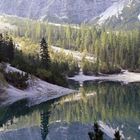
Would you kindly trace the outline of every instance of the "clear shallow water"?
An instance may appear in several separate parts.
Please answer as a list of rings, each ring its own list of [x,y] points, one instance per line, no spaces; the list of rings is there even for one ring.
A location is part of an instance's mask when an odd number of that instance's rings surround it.
[[[53,101],[41,104],[41,105],[30,108],[26,107],[26,101],[19,102],[9,107],[3,108],[0,109],[0,140],[62,140],[89,140],[88,133],[91,129],[94,122],[99,120],[105,123],[106,125],[115,129],[118,127],[122,130],[126,140],[129,136],[129,138],[139,140],[140,138],[140,130],[138,129],[140,125],[140,83],[131,84],[127,85],[123,85],[119,83],[106,82],[102,83],[92,82],[87,82],[83,84],[83,87],[79,87],[78,83],[70,82],[73,88],[79,89],[80,93],[72,95]]]

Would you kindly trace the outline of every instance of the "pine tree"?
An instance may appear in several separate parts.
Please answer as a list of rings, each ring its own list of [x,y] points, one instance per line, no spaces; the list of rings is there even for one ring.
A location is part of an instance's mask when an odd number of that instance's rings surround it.
[[[40,53],[41,63],[42,67],[43,67],[47,69],[50,67],[50,58],[48,49],[48,45],[45,39],[43,37],[40,44]]]

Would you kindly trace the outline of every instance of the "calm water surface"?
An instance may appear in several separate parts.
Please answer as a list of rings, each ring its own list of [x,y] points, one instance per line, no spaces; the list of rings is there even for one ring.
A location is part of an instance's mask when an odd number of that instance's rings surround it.
[[[75,94],[53,101],[49,102],[30,108],[26,107],[26,101],[19,102],[9,107],[3,108],[0,109],[0,140],[89,140],[88,136],[88,132],[92,129],[92,124],[96,121],[101,121],[105,123],[108,127],[116,129],[117,127],[121,129],[126,139],[136,140],[140,140],[140,83],[135,83],[127,85],[124,85],[120,83],[104,82],[101,83],[97,82],[87,82],[83,84],[83,87],[80,87],[78,83],[70,82],[72,88],[79,89],[79,93]]]

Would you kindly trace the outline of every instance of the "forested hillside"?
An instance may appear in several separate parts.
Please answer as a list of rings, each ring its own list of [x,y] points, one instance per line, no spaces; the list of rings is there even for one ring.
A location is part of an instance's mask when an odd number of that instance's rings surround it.
[[[18,50],[16,46],[11,37],[6,33],[7,34],[0,34],[0,60],[1,64],[0,69],[1,73],[5,76],[6,81],[10,83],[16,87],[22,89],[26,88],[28,86],[26,82],[27,80],[28,82],[28,74],[37,76],[38,77],[48,82],[60,85],[67,86],[67,81],[65,77],[68,75],[72,75],[77,72],[79,71],[78,65],[77,63],[72,56],[68,57],[62,54],[60,59],[58,59],[57,55],[61,55],[53,52],[49,52],[48,47],[48,45],[45,39],[43,37],[39,45],[39,50],[38,54],[33,54],[29,53],[27,54],[22,51],[23,50]],[[17,68],[26,72],[27,74],[16,72],[6,72],[5,69],[5,64],[2,62],[8,63]]]
[[[17,26],[17,30],[15,30],[14,34],[12,31],[12,34],[16,37],[20,37],[26,39],[28,39],[35,43],[39,42],[40,39],[43,35],[47,40],[49,45],[52,45],[71,50],[74,50],[82,52],[87,52],[87,53],[96,57],[96,62],[89,62],[83,58],[82,64],[83,70],[84,68],[85,73],[92,73],[97,74],[98,72],[107,73],[116,73],[120,72],[120,69],[128,69],[131,71],[139,71],[140,69],[139,65],[140,61],[139,55],[140,49],[139,47],[140,43],[140,31],[138,30],[124,31],[114,31],[108,30],[104,28],[97,28],[93,26],[82,25],[80,26],[73,26],[67,25],[63,26],[58,26],[44,22],[34,21],[22,19],[22,20],[13,19],[11,23],[12,25],[16,25]],[[30,47],[32,46],[31,44]],[[85,71],[90,71],[88,72]]]
[[[19,42],[19,46],[17,44],[17,48],[20,46],[20,48],[23,52],[24,56],[26,54],[34,63],[38,63],[39,54],[40,50],[39,43],[41,38],[44,37],[48,43],[48,47],[52,45],[66,49],[78,51],[83,52],[96,58],[92,63],[92,61],[88,61],[83,57],[81,64],[84,74],[90,74],[107,73],[105,74],[114,73],[119,73],[123,69],[127,69],[131,71],[140,72],[139,62],[140,63],[139,53],[140,51],[139,47],[140,43],[140,31],[136,30],[126,31],[113,31],[103,28],[99,28],[92,26],[83,25],[79,26],[65,25],[60,25],[50,24],[46,22],[35,21],[26,19],[20,19],[13,17],[7,17],[6,21],[12,25],[16,26],[16,30],[11,31],[11,35],[15,38],[16,42]],[[67,66],[69,66],[72,68],[66,68],[66,66],[60,66],[59,68],[62,73],[66,73],[65,70],[70,71],[68,75],[73,75],[71,71],[75,71],[74,73],[78,71],[78,65],[74,61],[70,61],[75,65],[71,65],[69,60],[73,59],[73,56],[67,56],[63,53],[63,57],[59,57],[60,55],[56,53],[54,54],[50,48],[51,53],[50,56],[54,59],[55,62],[60,63],[67,63]],[[29,58],[26,56],[26,62]],[[63,67],[63,70],[60,69]]]

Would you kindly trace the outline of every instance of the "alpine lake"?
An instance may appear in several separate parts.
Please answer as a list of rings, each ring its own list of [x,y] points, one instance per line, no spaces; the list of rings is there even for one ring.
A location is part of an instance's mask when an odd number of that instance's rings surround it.
[[[117,82],[111,82],[101,81],[103,82],[95,81],[97,82],[90,81],[80,84],[77,82],[69,81],[70,88],[78,90],[79,92],[54,100],[32,107],[27,107],[27,100],[20,101],[10,106],[0,108],[0,140],[89,140],[88,132],[92,131],[94,122],[98,121],[104,126],[105,130],[105,135],[111,130],[116,129],[120,129],[122,132],[126,140],[140,140],[140,83],[125,84]],[[105,140],[111,140],[111,138],[105,136]]]

